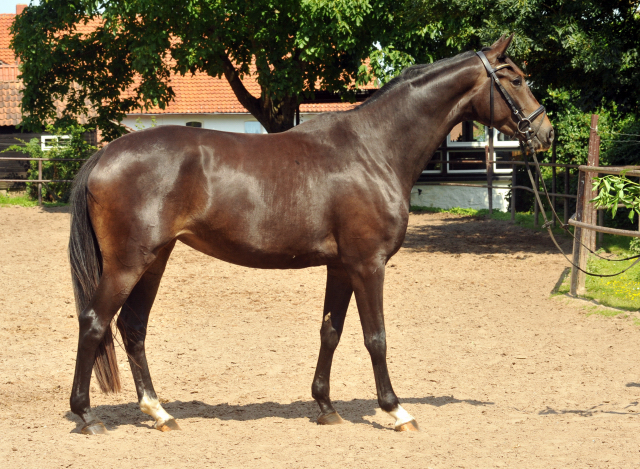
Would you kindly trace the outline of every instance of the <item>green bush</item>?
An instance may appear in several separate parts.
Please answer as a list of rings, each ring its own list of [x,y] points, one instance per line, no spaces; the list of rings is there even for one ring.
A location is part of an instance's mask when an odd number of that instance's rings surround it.
[[[54,141],[51,149],[42,151],[40,139],[35,138],[27,142],[20,140],[23,145],[13,145],[4,151],[17,151],[28,155],[33,158],[66,159],[75,159],[86,160],[98,149],[86,141],[83,135],[92,130],[79,125],[71,125],[67,127],[61,128],[46,127],[47,132],[53,135],[69,136],[69,139],[60,139]],[[46,180],[73,180],[84,161],[42,161],[42,177]],[[53,182],[42,184],[42,197],[44,201],[55,202],[68,202],[71,186],[71,182]],[[28,180],[38,180],[38,161],[31,161],[28,173]],[[35,200],[38,192],[38,183],[27,183],[27,190],[30,197]]]

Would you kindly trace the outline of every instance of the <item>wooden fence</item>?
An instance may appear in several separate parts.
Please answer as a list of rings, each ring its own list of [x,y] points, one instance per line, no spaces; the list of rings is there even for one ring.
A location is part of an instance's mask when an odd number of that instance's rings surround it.
[[[593,178],[601,174],[612,174],[617,175],[626,170],[626,176],[640,177],[640,166],[622,167],[599,167],[600,139],[597,131],[598,115],[592,115],[587,165],[557,164],[555,140],[552,149],[552,163],[540,163],[540,167],[552,167],[551,189],[549,193],[552,205],[556,208],[556,198],[562,198],[564,207],[563,222],[574,227],[573,263],[586,271],[588,252],[596,250],[596,241],[601,245],[603,233],[635,237],[640,237],[640,219],[639,223],[639,231],[624,230],[604,227],[604,212],[610,207],[595,208],[589,201],[597,196],[593,188]],[[456,164],[477,164],[486,163],[487,177],[487,185],[461,183],[427,182],[422,184],[429,185],[456,186],[483,188],[488,189],[489,212],[492,213],[492,190],[501,187],[492,185],[493,175],[493,164],[509,165],[513,167],[511,190],[511,221],[515,222],[516,193],[518,189],[534,193],[531,187],[517,185],[515,166],[526,164],[522,161],[498,161],[489,159],[489,147],[485,146],[486,160],[476,160],[456,161]],[[584,294],[586,275],[578,269],[572,268],[570,293],[574,296]],[[577,195],[569,194],[570,170],[576,170],[578,181]],[[563,168],[564,188],[563,193],[557,193],[557,168]],[[576,213],[570,219],[568,203],[569,199],[576,199]],[[539,223],[539,208],[535,201],[534,222],[537,227]],[[452,163],[446,160],[433,160],[429,163]],[[539,190],[539,175],[536,171],[535,184]],[[600,234],[596,240],[596,231]],[[555,217],[552,224],[556,226]]]
[[[590,201],[597,195],[593,188],[593,178],[601,174],[608,174],[619,175],[622,171],[626,171],[626,175],[640,177],[640,166],[628,167],[599,167],[600,138],[597,132],[598,115],[592,115],[588,157],[588,164],[579,166],[576,214],[569,220],[569,224],[575,227],[574,232],[573,263],[579,266],[581,270],[586,270],[589,251],[596,251],[596,232],[635,237],[640,237],[640,220],[639,224],[639,231],[624,230],[604,227],[602,222],[604,211],[610,207],[601,208],[596,210],[594,206]],[[585,290],[586,274],[578,269],[572,268],[570,293],[575,296],[584,294]]]
[[[9,160],[28,161],[38,161],[38,179],[34,180],[26,179],[0,179],[2,182],[25,183],[37,183],[38,187],[38,205],[42,205],[42,185],[47,183],[72,182],[72,180],[44,180],[42,172],[43,168],[42,163],[44,161],[58,161],[62,162],[67,161],[87,161],[83,159],[57,159],[20,157],[0,157],[0,160],[4,160],[11,161]]]

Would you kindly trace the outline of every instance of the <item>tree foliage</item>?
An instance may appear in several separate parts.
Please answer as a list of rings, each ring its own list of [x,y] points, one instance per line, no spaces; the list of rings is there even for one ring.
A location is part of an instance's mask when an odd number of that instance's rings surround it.
[[[24,126],[31,130],[50,122],[65,123],[91,111],[88,125],[100,127],[108,139],[122,133],[118,123],[127,113],[151,106],[165,107],[175,95],[168,80],[171,73],[187,74],[199,71],[227,79],[241,104],[271,133],[291,128],[297,105],[320,90],[342,93],[349,98],[357,86],[376,77],[382,84],[412,63],[426,63],[493,43],[501,34],[516,33],[509,54],[532,79],[531,88],[547,107],[554,122],[570,122],[577,114],[603,110],[616,115],[640,115],[640,0],[400,0],[225,0],[44,0],[30,7],[15,20],[13,47],[22,63]],[[241,81],[253,73],[261,88],[260,96],[251,96]],[[56,103],[63,103],[59,118],[56,114]]]
[[[622,111],[638,113],[640,98],[640,0],[503,0],[409,0],[417,15],[416,21],[430,21],[433,36],[439,37],[451,48],[462,50],[477,48],[481,44],[489,44],[501,34],[516,34],[508,53],[517,63],[521,63],[532,78],[531,86],[537,94],[549,90],[560,90],[572,93],[573,102],[578,108],[588,111],[606,103],[615,102]]]
[[[610,209],[613,217],[615,217],[619,203],[629,210],[628,219],[633,222],[636,212],[640,217],[640,184],[630,180],[626,176],[624,171],[619,176],[615,175],[607,175],[602,177],[594,178],[593,185],[593,189],[598,192],[598,196],[591,200],[596,208],[603,208]]]
[[[375,43],[394,45],[393,37],[397,36],[396,14],[402,4],[386,0],[188,0],[42,0],[39,5],[32,5],[15,19],[13,47],[22,64],[24,127],[34,129],[46,122],[68,122],[83,114],[89,114],[89,126],[99,126],[108,139],[118,136],[122,130],[117,124],[126,114],[142,107],[157,106],[164,108],[175,95],[169,81],[170,73],[188,74],[200,71],[216,77],[226,77],[241,104],[251,112],[270,133],[285,130],[292,126],[296,108],[302,99],[313,97],[314,91],[323,90],[353,94],[357,83],[371,79],[371,72],[363,63],[376,48]],[[261,96],[251,96],[241,81],[254,72],[261,89]],[[61,116],[56,116],[56,103],[62,103]]]

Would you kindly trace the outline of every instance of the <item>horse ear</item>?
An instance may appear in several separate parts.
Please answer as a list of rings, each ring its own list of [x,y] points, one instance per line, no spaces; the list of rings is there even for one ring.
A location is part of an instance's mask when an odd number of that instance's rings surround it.
[[[494,49],[496,47],[505,40],[505,35],[503,34],[499,39],[490,46],[491,49]]]
[[[497,57],[504,55],[510,44],[515,34],[511,34],[506,40],[504,35],[501,36],[499,40],[494,43],[491,47],[491,52]]]

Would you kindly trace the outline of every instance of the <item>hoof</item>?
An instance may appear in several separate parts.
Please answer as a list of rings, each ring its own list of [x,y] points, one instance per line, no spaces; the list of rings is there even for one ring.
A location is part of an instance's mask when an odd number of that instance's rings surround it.
[[[317,422],[320,425],[335,425],[344,423],[344,421],[337,412],[332,412],[328,414],[322,414],[318,417]]]
[[[395,427],[395,431],[400,432],[417,432],[419,431],[419,427],[416,421],[414,420],[409,421],[409,422],[399,425]]]
[[[180,426],[178,424],[175,419],[171,419],[159,425],[156,425],[155,428],[163,432],[165,432],[177,430],[181,430]]]
[[[86,425],[81,429],[81,433],[86,435],[90,435],[109,434],[106,428],[102,422],[99,422]]]

